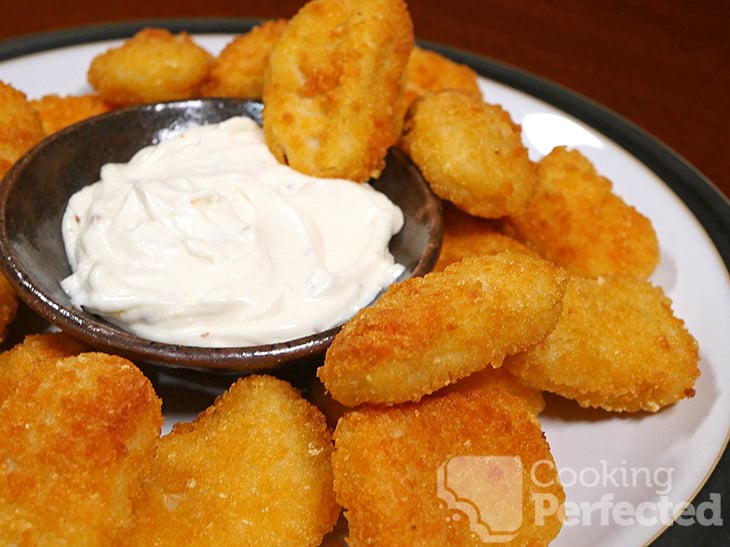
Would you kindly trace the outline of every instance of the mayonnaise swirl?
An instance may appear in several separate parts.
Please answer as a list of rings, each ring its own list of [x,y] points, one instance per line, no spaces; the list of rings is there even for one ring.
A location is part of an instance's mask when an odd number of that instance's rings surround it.
[[[236,117],[219,124],[191,128],[158,144],[142,149],[126,164],[108,164],[101,169],[101,180],[83,189],[70,198],[63,220],[63,237],[72,273],[61,284],[74,303],[142,337],[161,342],[210,347],[247,346],[289,340],[326,330],[343,322],[374,299],[381,290],[393,282],[403,271],[388,250],[389,239],[403,227],[402,211],[372,187],[343,180],[311,178],[277,162],[264,143],[261,129],[250,118]]]

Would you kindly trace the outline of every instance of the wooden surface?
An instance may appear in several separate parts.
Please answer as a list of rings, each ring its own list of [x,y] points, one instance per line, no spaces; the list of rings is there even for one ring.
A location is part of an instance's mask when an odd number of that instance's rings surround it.
[[[457,47],[518,67],[565,86],[605,106],[648,131],[694,165],[730,197],[730,130],[730,90],[730,3],[726,0],[687,2],[683,0],[628,0],[624,1],[568,0],[541,2],[534,0],[409,0],[417,37]],[[87,0],[32,0],[20,3],[7,3],[0,19],[0,39],[73,26],[153,17],[230,16],[291,17],[304,0],[172,0],[124,0],[118,3]]]

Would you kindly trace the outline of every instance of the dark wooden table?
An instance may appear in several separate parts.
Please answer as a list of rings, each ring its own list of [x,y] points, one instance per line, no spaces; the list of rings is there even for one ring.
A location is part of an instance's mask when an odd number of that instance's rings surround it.
[[[730,196],[730,130],[729,90],[730,86],[730,2],[723,0],[688,2],[681,0],[558,0],[550,2],[531,0],[411,0],[409,4],[418,38],[443,43],[507,63],[563,85],[611,109],[654,135],[705,174],[726,196]],[[31,0],[19,3],[8,3],[0,18],[0,39],[79,25],[153,17],[230,16],[291,17],[305,0],[180,0],[163,2],[158,0],[125,0],[121,2],[103,2],[88,0]]]

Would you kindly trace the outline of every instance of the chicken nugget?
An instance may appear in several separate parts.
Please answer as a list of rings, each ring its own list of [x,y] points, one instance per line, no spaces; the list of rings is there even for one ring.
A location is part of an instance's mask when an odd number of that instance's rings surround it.
[[[505,392],[515,397],[521,398],[525,404],[526,408],[530,409],[535,415],[539,415],[545,408],[545,401],[541,391],[528,387],[513,375],[506,371],[504,367],[498,368],[487,367],[464,378],[438,391],[437,394],[452,392],[466,393],[472,391],[483,392],[497,389]]]
[[[4,340],[8,327],[16,317],[18,306],[18,299],[14,290],[4,275],[0,272],[0,343]]]
[[[268,64],[269,55],[273,45],[283,31],[287,23],[285,19],[280,19],[264,22],[247,33],[236,37],[230,42],[225,47],[214,61],[206,80],[201,87],[201,95],[209,97],[230,97],[252,99],[261,99],[263,95],[263,87],[264,77]]]
[[[515,239],[500,232],[497,225],[492,221],[469,215],[447,202],[443,203],[443,237],[441,249],[438,261],[433,271],[441,271],[451,264],[469,257],[480,256],[499,253],[507,250],[538,257],[538,253],[530,249]]]
[[[402,103],[402,112],[403,116],[415,99],[428,92],[434,92],[449,89],[457,89],[465,92],[481,100],[482,95],[478,85],[476,72],[468,66],[453,61],[434,51],[426,50],[415,45],[410,55],[406,70],[406,83]]]
[[[26,376],[35,376],[39,374],[36,370],[38,366],[47,366],[46,362],[50,360],[57,360],[76,355],[87,350],[86,346],[65,334],[60,332],[56,333],[27,335],[22,342],[11,349],[0,354],[0,404],[16,389],[18,384],[23,382]]]
[[[251,376],[238,381],[191,424],[177,424],[171,433],[161,440],[150,479],[145,486],[145,496],[137,508],[139,520],[132,544],[149,545],[206,545],[317,546],[327,532],[333,528],[340,511],[334,499],[331,464],[332,442],[323,415],[286,382],[268,376]]]
[[[335,400],[349,407],[363,403],[392,404],[418,400],[422,397],[488,366],[499,368],[506,355],[522,351],[542,340],[554,327],[560,314],[566,277],[561,269],[541,259],[510,252],[466,259],[438,272],[392,285],[372,306],[361,310],[343,327],[326,353],[324,364],[316,373]]]
[[[403,121],[398,110],[405,79],[404,72],[414,43],[412,23],[404,0],[311,0],[291,19],[271,51],[263,92],[264,103],[263,124],[267,145],[279,161],[310,175],[364,181],[379,175],[384,166],[387,149],[399,140]]]
[[[87,353],[63,358],[50,356],[57,351],[65,354],[64,341],[36,338],[23,344],[2,366],[11,368],[9,375],[22,378],[0,404],[0,525],[3,544],[30,545],[121,545],[134,524],[133,500],[139,493],[141,479],[149,468],[159,436],[162,421],[161,404],[148,380],[127,359],[98,353]]]
[[[92,94],[62,97],[52,94],[29,102],[40,117],[45,133],[49,135],[72,124],[87,118],[110,111],[113,107],[98,95]]]
[[[341,404],[331,397],[322,383],[315,377],[309,387],[307,397],[325,416],[328,426],[333,430],[338,421],[350,408]]]
[[[45,136],[39,116],[32,108],[24,93],[1,81],[0,82],[0,179],[17,160]]]
[[[496,218],[522,211],[531,195],[536,179],[535,166],[529,159],[527,150],[522,143],[520,127],[513,122],[509,114],[499,106],[489,104],[463,91],[447,90],[436,93],[429,93],[414,102],[406,117],[401,145],[421,171],[433,190],[439,197],[449,200],[461,209],[473,215],[488,218]]]
[[[117,105],[129,105],[183,99],[194,96],[198,88],[207,76],[213,61],[212,55],[196,44],[186,32],[175,35],[164,29],[146,28],[136,34],[119,47],[112,48],[98,55],[93,59],[88,72],[88,81],[105,101]]]
[[[611,182],[597,173],[591,162],[578,151],[559,146],[538,163],[538,183],[528,206],[524,211],[511,215],[507,224],[510,233],[534,248],[545,257],[567,268],[573,274],[588,277],[617,273],[646,278],[654,271],[659,259],[659,247],[656,235],[649,219],[627,204],[613,192]]]
[[[558,394],[577,401],[582,407],[597,407],[612,411],[656,411],[683,398],[694,396],[694,384],[699,375],[698,362],[698,345],[681,320],[673,315],[670,302],[661,289],[643,281],[626,275],[594,279],[573,277],[569,281],[564,300],[562,314],[554,331],[540,343],[525,352],[506,358],[505,367],[529,386]]]
[[[333,463],[337,500],[344,508],[349,527],[348,545],[427,546],[502,544],[513,545],[546,545],[557,535],[562,526],[561,517],[565,497],[549,447],[536,416],[522,401],[499,388],[480,392],[456,393],[452,392],[425,397],[421,402],[388,407],[365,406],[347,413],[339,422],[334,434],[335,448]]]

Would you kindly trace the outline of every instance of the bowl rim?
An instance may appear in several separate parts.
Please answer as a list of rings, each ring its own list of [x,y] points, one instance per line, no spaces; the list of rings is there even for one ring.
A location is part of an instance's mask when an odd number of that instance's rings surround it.
[[[343,326],[340,325],[315,334],[286,341],[252,346],[213,347],[182,345],[149,340],[131,333],[90,312],[63,305],[43,290],[34,280],[34,276],[17,257],[8,231],[7,214],[8,201],[28,165],[51,144],[74,133],[79,127],[124,115],[132,111],[154,111],[162,105],[183,106],[212,101],[223,103],[251,103],[261,105],[259,101],[240,99],[201,98],[147,104],[122,108],[88,118],[45,137],[16,162],[0,181],[0,249],[5,276],[21,300],[34,312],[57,328],[99,350],[120,355],[129,359],[163,367],[224,373],[240,373],[272,369],[291,361],[308,358],[323,353]],[[439,256],[443,232],[440,200],[432,191],[418,169],[406,154],[392,146],[388,153],[393,154],[417,175],[418,185],[426,197],[426,207],[432,220],[424,249],[409,277],[423,276],[432,270]]]

